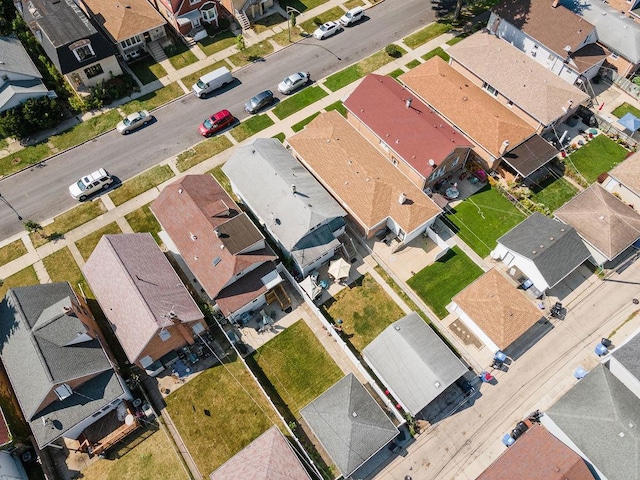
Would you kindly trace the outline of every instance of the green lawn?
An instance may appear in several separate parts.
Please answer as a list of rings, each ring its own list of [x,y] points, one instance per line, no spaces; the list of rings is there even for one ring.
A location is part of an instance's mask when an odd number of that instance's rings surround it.
[[[349,10],[358,6],[364,6],[364,2],[361,0],[348,0],[343,4],[346,9]]]
[[[237,202],[239,200],[235,194],[232,189],[230,181],[226,175],[223,171],[222,168],[224,164],[222,164],[217,166],[213,169],[207,172],[211,174],[227,193]]]
[[[448,45],[452,46],[460,42],[466,38],[466,36],[464,35],[461,35],[454,37],[445,43]]]
[[[81,271],[71,253],[68,247],[64,248],[53,253],[42,259],[44,266],[53,282],[59,282],[68,281],[74,289],[78,290],[80,284],[83,294],[88,298],[94,298],[92,293]]]
[[[35,271],[34,267],[31,265],[4,279],[0,285],[0,299],[5,297],[6,293],[9,288],[14,288],[23,286],[38,285],[40,282]]]
[[[162,229],[161,226],[151,211],[148,204],[147,204],[131,212],[124,217],[135,233],[143,233],[147,232],[151,233],[156,241],[160,245],[164,242],[159,238],[158,233]]]
[[[534,202],[543,204],[553,212],[576,195],[579,190],[565,179],[552,176],[530,189],[533,193],[531,198]]]
[[[319,18],[321,25],[329,21],[336,21],[344,15],[345,11],[341,7],[336,6],[311,18],[308,20],[299,24],[300,28],[309,34],[312,34],[318,27],[314,20]]]
[[[317,397],[345,375],[335,363],[311,330],[303,320],[300,320],[259,348],[253,355],[253,359],[295,418],[299,418],[299,410]]]
[[[428,42],[429,41],[451,30],[453,26],[443,23],[433,23],[409,36],[403,39],[404,44],[413,49]]]
[[[324,85],[329,89],[334,92],[347,85],[365,76],[390,62],[394,59],[387,54],[383,49],[353,65],[331,75],[325,80]]]
[[[416,58],[405,65],[407,68],[412,69],[416,67],[422,63],[418,60]]]
[[[293,7],[301,13],[314,8],[324,3],[329,0],[277,0],[281,8],[286,11],[287,6]]]
[[[438,47],[423,55],[421,58],[426,61],[427,60],[431,59],[433,57],[438,56],[444,60],[445,62],[449,62],[450,57],[445,51],[442,47]]]
[[[295,124],[291,127],[293,131],[297,133],[301,130],[309,123],[321,113],[319,112],[315,112],[315,113]]]
[[[356,350],[361,351],[390,324],[403,317],[404,313],[400,308],[374,279],[368,274],[366,274],[348,288],[342,290],[332,299],[321,306],[321,310],[335,323],[339,319],[343,320],[342,327],[350,342]]]
[[[172,83],[152,92],[142,96],[121,106],[121,108],[126,115],[140,110],[146,110],[151,111],[167,103],[184,95],[184,92],[177,82]]]
[[[451,298],[483,274],[483,270],[478,266],[456,246],[435,263],[426,267],[409,279],[407,283],[434,312],[441,319],[447,316],[448,312],[445,307],[451,302]]]
[[[271,137],[278,139],[282,144],[287,136],[282,132],[281,132]]]
[[[198,375],[166,398],[167,409],[183,440],[201,473],[206,476],[258,437],[274,424],[281,425],[276,414],[244,365],[238,358],[231,362],[209,368]]]
[[[595,182],[600,174],[607,172],[624,160],[630,152],[603,134],[599,134],[592,140],[569,155],[565,162],[568,168],[576,168],[590,184]]]
[[[198,81],[200,77],[221,67],[225,67],[231,70],[230,65],[226,61],[222,60],[215,63],[199,70],[198,71],[186,76],[181,79],[184,84],[187,88],[191,89],[194,84]]]
[[[219,136],[206,140],[197,144],[191,148],[179,154],[176,161],[176,166],[179,171],[183,172],[196,165],[216,155],[232,146],[232,142],[224,135],[219,135]]]
[[[0,248],[0,266],[4,265],[28,253],[26,247],[21,239],[18,239]]]
[[[282,46],[287,46],[292,43],[297,42],[307,37],[302,37],[302,30],[297,26],[293,28],[286,28],[282,31],[270,37],[270,40],[274,41],[278,44]]]
[[[82,122],[62,134],[50,137],[50,142],[59,150],[65,150],[92,139],[98,135],[114,128],[122,118],[118,111],[114,109]]]
[[[118,234],[123,233],[116,222],[112,222],[75,242],[75,245],[86,262],[102,237],[107,234]]]
[[[329,112],[335,110],[339,112],[342,116],[346,118],[347,114],[347,110],[342,101],[337,101],[325,107],[325,111]]]
[[[274,51],[273,45],[267,41],[263,41],[259,43],[246,48],[243,52],[239,52],[230,56],[229,59],[231,63],[237,67],[241,67],[247,65],[253,61],[263,58]]]
[[[275,124],[268,115],[264,114],[259,115],[255,115],[249,118],[231,130],[230,133],[238,143]]]
[[[93,201],[84,202],[76,207],[55,217],[53,222],[43,227],[40,232],[30,234],[30,238],[33,244],[36,248],[50,241],[60,237],[79,226],[103,214],[106,210],[100,198]]]
[[[170,47],[165,49],[165,52],[170,62],[175,69],[178,70],[187,66],[193,63],[197,62],[197,58],[187,47],[182,41],[177,41],[177,44],[175,44]]]
[[[403,69],[399,68],[389,73],[388,75],[397,80],[399,76],[406,72]]]
[[[129,65],[136,76],[142,83],[146,85],[167,75],[166,70],[150,56],[148,56],[139,61]]]
[[[287,21],[287,19],[278,13],[275,13],[261,18],[253,22],[252,23],[252,28],[258,35],[270,29],[275,26],[283,23]]]
[[[625,102],[621,105],[612,111],[613,115],[619,118],[623,117],[625,114],[630,113],[640,119],[640,109],[637,108],[630,104]]]
[[[157,186],[173,177],[174,173],[168,165],[156,165],[156,166],[126,181],[119,187],[109,194],[109,196],[115,205],[118,206],[134,198],[148,190]]]
[[[229,30],[217,33],[215,37],[208,37],[198,42],[200,48],[208,57],[222,50],[235,45],[236,41],[236,36]]]
[[[328,93],[319,86],[312,86],[302,90],[294,95],[281,101],[273,110],[273,113],[281,120],[297,112],[328,95]]]
[[[0,158],[0,175],[4,176],[26,168],[48,157],[52,154],[50,147],[45,143],[41,143],[36,145],[26,147],[16,152],[2,158]]]
[[[430,321],[428,317],[397,283],[393,280],[385,270],[379,264],[374,267],[375,270],[394,291],[406,304],[411,310],[416,312],[422,317],[425,322],[430,323]]]
[[[481,257],[485,258],[496,245],[496,240],[501,236],[523,220],[525,216],[508,201],[498,190],[487,185],[477,193],[458,204],[446,218],[453,224],[453,228],[464,242],[468,245]]]

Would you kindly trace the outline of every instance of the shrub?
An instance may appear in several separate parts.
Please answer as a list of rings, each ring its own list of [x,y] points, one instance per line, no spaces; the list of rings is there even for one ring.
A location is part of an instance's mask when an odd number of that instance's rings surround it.
[[[395,58],[400,58],[402,55],[402,51],[394,44],[390,44],[385,47],[385,51],[390,57]]]
[[[317,16],[312,19],[314,20],[312,20],[315,25],[319,27],[319,26],[323,24],[322,20],[318,17]]]
[[[230,28],[231,22],[228,17],[225,16],[218,19],[218,30],[223,31],[227,30]]]
[[[0,114],[0,134],[4,137],[13,137],[21,139],[38,130],[55,127],[62,119],[63,115],[62,107],[58,100],[46,96],[35,99],[33,98],[17,106]]]

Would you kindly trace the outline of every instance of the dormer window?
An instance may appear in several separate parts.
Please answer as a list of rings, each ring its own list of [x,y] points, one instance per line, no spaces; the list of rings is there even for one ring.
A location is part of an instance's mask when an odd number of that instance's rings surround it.
[[[71,388],[66,384],[61,384],[61,385],[55,388],[55,392],[58,397],[58,399],[62,401],[63,400],[69,397],[70,397],[73,392]]]
[[[81,41],[76,42],[69,47],[73,52],[75,56],[79,62],[83,62],[95,56],[95,53],[92,48],[89,39],[79,40]]]

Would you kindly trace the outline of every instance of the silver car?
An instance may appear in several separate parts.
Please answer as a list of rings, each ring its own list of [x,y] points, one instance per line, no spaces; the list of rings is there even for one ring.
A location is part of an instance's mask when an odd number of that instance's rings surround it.
[[[278,91],[283,94],[289,94],[302,87],[310,82],[310,73],[297,72],[285,78],[278,86]]]
[[[137,129],[147,125],[153,121],[155,117],[145,110],[135,112],[127,116],[127,117],[117,124],[116,128],[118,132],[125,135]]]

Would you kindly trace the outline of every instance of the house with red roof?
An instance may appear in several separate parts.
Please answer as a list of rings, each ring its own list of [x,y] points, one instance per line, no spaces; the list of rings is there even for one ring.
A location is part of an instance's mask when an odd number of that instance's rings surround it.
[[[443,177],[463,168],[473,147],[473,143],[431,108],[391,77],[373,74],[369,74],[351,94],[344,103],[347,110],[347,120],[395,166],[400,170],[420,189],[426,189]]]

